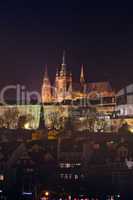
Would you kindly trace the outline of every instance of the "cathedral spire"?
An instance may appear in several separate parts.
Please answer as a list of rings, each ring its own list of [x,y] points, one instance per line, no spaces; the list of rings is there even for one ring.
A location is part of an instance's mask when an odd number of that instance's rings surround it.
[[[48,71],[47,64],[45,64],[45,70],[44,75],[44,79],[49,79],[48,76]]]
[[[84,72],[84,68],[83,63],[81,67],[80,79],[80,83],[83,84],[85,83]]]
[[[51,89],[51,85],[50,80],[48,74],[47,65],[45,65],[45,70],[43,82],[42,89],[42,101],[43,103],[47,103],[51,102],[52,98],[52,95],[51,91],[52,93]]]
[[[61,71],[60,70],[61,74],[62,75],[66,75],[66,51],[64,49],[62,58]]]
[[[64,49],[63,54],[62,61],[62,65],[66,65],[66,51]]]

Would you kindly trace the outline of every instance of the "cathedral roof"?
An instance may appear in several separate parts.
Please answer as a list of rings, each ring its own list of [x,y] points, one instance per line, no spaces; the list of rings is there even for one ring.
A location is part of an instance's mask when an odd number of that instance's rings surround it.
[[[84,92],[85,91],[87,93],[89,93],[95,91],[93,92],[97,92],[103,96],[111,96],[115,95],[115,94],[109,82],[93,82],[85,84]],[[82,91],[83,89],[83,88],[80,83],[73,83],[73,91],[78,92],[78,91]]]
[[[103,82],[95,82],[89,83],[87,84],[87,88],[90,92],[95,91],[99,93],[100,94],[105,97],[108,96],[114,96],[115,94],[115,93],[112,88],[110,83],[107,81]]]
[[[94,90],[101,92],[102,92],[106,91],[111,92],[112,90],[110,83],[107,81],[103,82],[95,82],[89,83],[87,84],[87,88],[91,90],[91,91]]]

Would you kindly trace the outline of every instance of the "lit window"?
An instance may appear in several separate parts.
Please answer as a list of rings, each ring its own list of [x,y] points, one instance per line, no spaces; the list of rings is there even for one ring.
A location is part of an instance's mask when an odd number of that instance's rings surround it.
[[[68,168],[72,167],[71,166],[71,164],[70,163],[66,163],[65,167]]]
[[[68,174],[65,174],[65,177],[63,178],[68,179]]]
[[[77,174],[75,174],[74,177],[75,180],[79,180],[77,179],[79,178]]]
[[[2,173],[0,176],[0,181],[4,181],[4,175]]]

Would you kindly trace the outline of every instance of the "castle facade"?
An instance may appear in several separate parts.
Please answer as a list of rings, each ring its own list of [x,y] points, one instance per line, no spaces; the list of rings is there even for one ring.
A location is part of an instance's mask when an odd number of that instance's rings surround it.
[[[112,101],[113,104],[115,94],[109,82],[106,81],[102,82],[87,82],[85,79],[84,72],[84,68],[82,64],[81,69],[81,71],[79,80],[78,84],[73,82],[72,73],[68,72],[66,63],[65,52],[63,52],[62,63],[60,67],[58,68],[55,76],[55,80],[54,85],[52,85],[49,77],[48,74],[47,66],[46,65],[43,81],[41,93],[42,101],[42,103],[46,103],[61,102],[69,100],[73,100],[74,101],[85,98],[90,99],[94,99],[101,98],[101,101],[103,101],[103,97],[107,101]]]

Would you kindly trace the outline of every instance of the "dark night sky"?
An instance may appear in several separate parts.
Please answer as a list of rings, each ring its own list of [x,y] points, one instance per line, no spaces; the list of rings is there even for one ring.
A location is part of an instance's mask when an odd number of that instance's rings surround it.
[[[115,87],[119,88],[127,84],[132,82],[133,70],[133,17],[131,14],[132,9],[130,5],[120,4],[103,4],[94,2],[94,4],[86,3],[83,1],[51,1],[47,1],[4,1],[0,3],[0,86],[1,87],[7,84],[13,84],[18,83],[25,84],[30,90],[35,89],[40,90],[43,76],[45,63],[47,63],[50,77],[53,80],[57,66],[61,63],[61,56],[63,49],[66,49],[67,57],[68,69],[71,69],[75,81],[79,80],[80,65],[84,62],[87,81],[95,81],[110,80]]]

